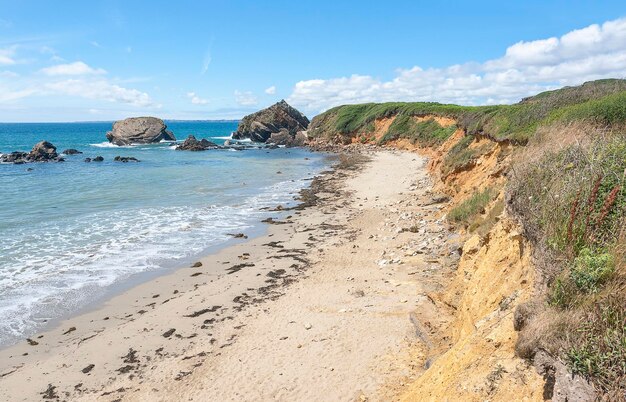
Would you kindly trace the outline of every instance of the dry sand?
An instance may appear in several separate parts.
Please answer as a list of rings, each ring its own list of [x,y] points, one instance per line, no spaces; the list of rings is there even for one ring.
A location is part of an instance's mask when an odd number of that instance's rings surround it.
[[[221,401],[298,400],[325,401],[394,399],[407,381],[423,371],[429,345],[442,343],[431,339],[448,321],[444,306],[437,306],[428,293],[438,290],[457,257],[457,239],[439,218],[440,200],[433,200],[424,159],[414,153],[379,151],[371,153],[370,160],[353,170],[337,170],[322,177],[318,203],[301,211],[290,211],[290,217],[271,225],[266,235],[240,243],[202,259],[200,268],[183,268],[143,284],[114,297],[98,309],[64,321],[58,327],[0,352],[0,400],[15,401],[26,400]]]

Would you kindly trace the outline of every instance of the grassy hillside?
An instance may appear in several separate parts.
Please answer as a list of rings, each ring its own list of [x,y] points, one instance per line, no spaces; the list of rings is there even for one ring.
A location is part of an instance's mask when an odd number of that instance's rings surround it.
[[[429,102],[405,103],[407,102],[375,103],[339,106],[317,116],[313,120],[309,129],[310,137],[322,137],[337,142],[348,143],[355,135],[371,133],[374,129],[374,122],[379,119],[395,116],[402,117],[405,125],[410,121],[406,117],[421,117],[431,115],[454,118],[468,134],[484,134],[498,141],[507,140],[522,144],[527,143],[539,127],[560,123],[583,120],[602,126],[622,124],[626,121],[626,80],[609,79],[589,82],[577,87],[568,87],[552,91],[544,92],[512,105],[483,106],[475,107]],[[428,145],[431,141],[438,142],[444,135],[437,123],[429,127],[405,127],[403,132],[406,137],[413,138],[410,131],[418,131],[417,141]],[[390,131],[398,128],[391,125],[389,135],[384,135],[384,141],[398,138],[399,134]]]

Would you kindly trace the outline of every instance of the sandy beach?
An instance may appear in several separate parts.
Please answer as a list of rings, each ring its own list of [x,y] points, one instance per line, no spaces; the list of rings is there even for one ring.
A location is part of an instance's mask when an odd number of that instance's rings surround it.
[[[443,202],[430,192],[432,185],[426,170],[426,160],[413,152],[370,150],[348,163],[322,175],[313,184],[316,200],[309,207],[283,212],[283,218],[269,222],[267,234],[250,240],[243,240],[194,264],[127,290],[96,309],[64,321],[55,328],[0,351],[0,400],[105,400],[109,401],[233,400],[390,400],[399,395],[405,384],[429,366],[429,345],[442,344],[431,339],[449,320],[445,305],[437,305],[428,293],[439,290],[457,257],[458,239],[440,218]]]

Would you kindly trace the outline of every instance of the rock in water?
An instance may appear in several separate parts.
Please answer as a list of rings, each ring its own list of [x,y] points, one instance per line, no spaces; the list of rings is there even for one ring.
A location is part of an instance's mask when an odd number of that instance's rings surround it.
[[[49,142],[45,141],[41,141],[35,145],[29,153],[16,151],[8,154],[4,154],[0,156],[0,162],[7,163],[21,164],[31,162],[48,162],[52,161],[61,162],[65,160],[57,154],[55,146]]]
[[[126,163],[129,162],[140,162],[137,158],[133,157],[128,157],[116,156],[113,161]]]
[[[173,133],[168,130],[163,120],[153,117],[139,117],[135,118],[128,118],[124,120],[118,121],[113,124],[113,129],[105,135],[111,143],[118,145],[143,144],[153,143],[157,143],[162,140],[171,141],[175,141],[176,139]]]
[[[8,154],[4,154],[0,155],[0,162],[4,163],[8,163],[21,164],[28,162],[28,158],[29,154],[25,152],[23,152],[16,151]]]
[[[233,135],[233,139],[243,139],[248,138],[256,142],[267,142],[273,134],[279,134],[283,128],[293,139],[298,131],[306,130],[309,124],[308,118],[294,108],[289,105],[283,99],[281,101],[267,108],[253,114],[244,117],[240,123],[237,130]]]
[[[41,141],[34,146],[29,154],[30,161],[47,161],[56,160],[58,157],[55,146],[49,142],[45,141]]]
[[[71,155],[82,154],[82,152],[71,148],[72,149],[67,149],[62,152],[63,154],[67,155]]]
[[[198,140],[193,135],[189,135],[187,139],[181,144],[176,147],[176,150],[198,151],[202,151],[210,149],[216,149],[220,147],[218,145],[206,139]]]

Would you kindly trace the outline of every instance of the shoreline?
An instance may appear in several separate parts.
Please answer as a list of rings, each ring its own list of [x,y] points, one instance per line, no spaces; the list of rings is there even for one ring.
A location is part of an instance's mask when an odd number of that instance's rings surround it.
[[[115,278],[105,284],[85,282],[85,287],[82,283],[69,281],[64,283],[69,291],[64,288],[60,292],[66,291],[67,297],[46,294],[54,300],[62,300],[61,305],[46,302],[43,297],[34,300],[42,300],[39,304],[31,303],[32,308],[21,317],[27,317],[31,321],[17,322],[11,328],[3,329],[0,345],[1,350],[16,344],[33,334],[48,332],[64,321],[99,308],[112,298],[141,284],[185,267],[203,256],[214,253],[242,241],[242,239],[234,239],[224,233],[229,232],[238,233],[243,230],[249,238],[261,236],[266,233],[268,227],[255,216],[269,216],[266,208],[260,208],[265,205],[273,208],[280,203],[285,207],[298,205],[297,198],[301,190],[308,187],[315,176],[329,165],[325,160],[331,156],[323,154],[318,158],[320,162],[302,171],[300,176],[293,175],[280,179],[279,183],[282,187],[275,189],[264,187],[255,192],[247,191],[244,200],[253,199],[250,203],[252,212],[243,225],[231,224],[229,231],[225,228],[216,228],[220,233],[216,236],[191,242],[181,236],[176,247],[160,247],[164,250],[185,251],[181,252],[169,253],[154,265],[145,258],[143,262],[151,267],[132,266],[136,269],[126,269],[119,273],[111,268],[110,276]],[[259,193],[270,194],[268,203],[254,207],[259,202],[255,198]],[[91,258],[98,254],[91,254],[84,270],[86,273],[91,266]],[[110,267],[124,267],[121,263],[112,263]],[[277,194],[282,195],[280,200],[273,200]],[[232,210],[242,209],[240,203]],[[307,160],[310,155],[306,153],[302,156]],[[81,266],[68,263],[68,267]],[[20,332],[20,335],[14,335],[13,331]],[[145,256],[144,252],[136,255]],[[227,207],[233,204],[223,204]],[[212,227],[209,221],[207,227]],[[212,204],[209,200],[207,207]],[[26,311],[25,307],[19,311]],[[98,269],[99,265],[93,264]]]
[[[134,287],[110,299],[99,308],[61,322],[57,327],[25,342],[0,350],[0,394],[15,400],[31,400],[43,397],[77,399],[167,400],[184,392],[191,399],[213,397],[225,400],[267,397],[287,399],[325,395],[313,385],[317,383],[339,399],[354,398],[356,389],[364,395],[391,395],[411,371],[411,357],[396,355],[410,352],[409,344],[421,341],[410,313],[428,300],[417,291],[429,286],[433,263],[423,259],[436,251],[434,246],[426,246],[430,252],[407,252],[418,245],[410,238],[428,235],[432,226],[437,233],[444,230],[440,221],[423,214],[398,218],[427,224],[419,235],[388,221],[404,207],[416,208],[413,199],[430,197],[425,159],[416,154],[377,149],[357,171],[339,167],[323,175],[315,185],[312,206],[281,212],[284,220],[274,220],[264,235],[243,241],[201,258],[200,268],[181,268]],[[312,351],[314,343],[299,342],[293,349],[307,354],[309,378],[298,377],[295,388],[275,394],[289,376],[302,370],[301,362],[283,360],[294,352],[284,348],[296,338],[313,333],[323,345],[328,338],[339,337],[329,349],[341,349],[347,356],[336,354],[314,357],[327,349]],[[238,371],[247,370],[252,375],[266,374],[275,377],[280,366],[290,371],[261,384],[231,377]],[[266,347],[270,355],[240,366],[238,353],[253,354]],[[223,373],[212,381],[210,390],[195,385],[207,381],[206,370]],[[407,251],[396,259],[390,245],[402,240]],[[331,307],[312,306],[347,294],[350,303],[335,300]],[[366,327],[377,333],[363,345],[358,344]],[[286,331],[274,340],[265,339],[271,331]],[[426,203],[425,207],[435,215],[442,207]],[[402,171],[387,172],[390,163],[403,167]],[[346,272],[338,273],[332,268],[340,261]],[[250,329],[260,325],[264,332],[250,335]],[[319,374],[319,364],[334,366]],[[366,231],[372,231],[363,241],[355,242]],[[241,394],[232,394],[234,382]],[[364,289],[352,289],[359,282]],[[368,366],[380,362],[374,371]],[[390,232],[385,236],[376,233],[380,231]],[[367,215],[366,221],[353,225]],[[363,305],[349,307],[355,301]],[[292,313],[294,319],[283,322]],[[299,306],[297,300],[309,301]],[[405,169],[408,163],[416,169]],[[431,319],[438,320],[433,310]]]

